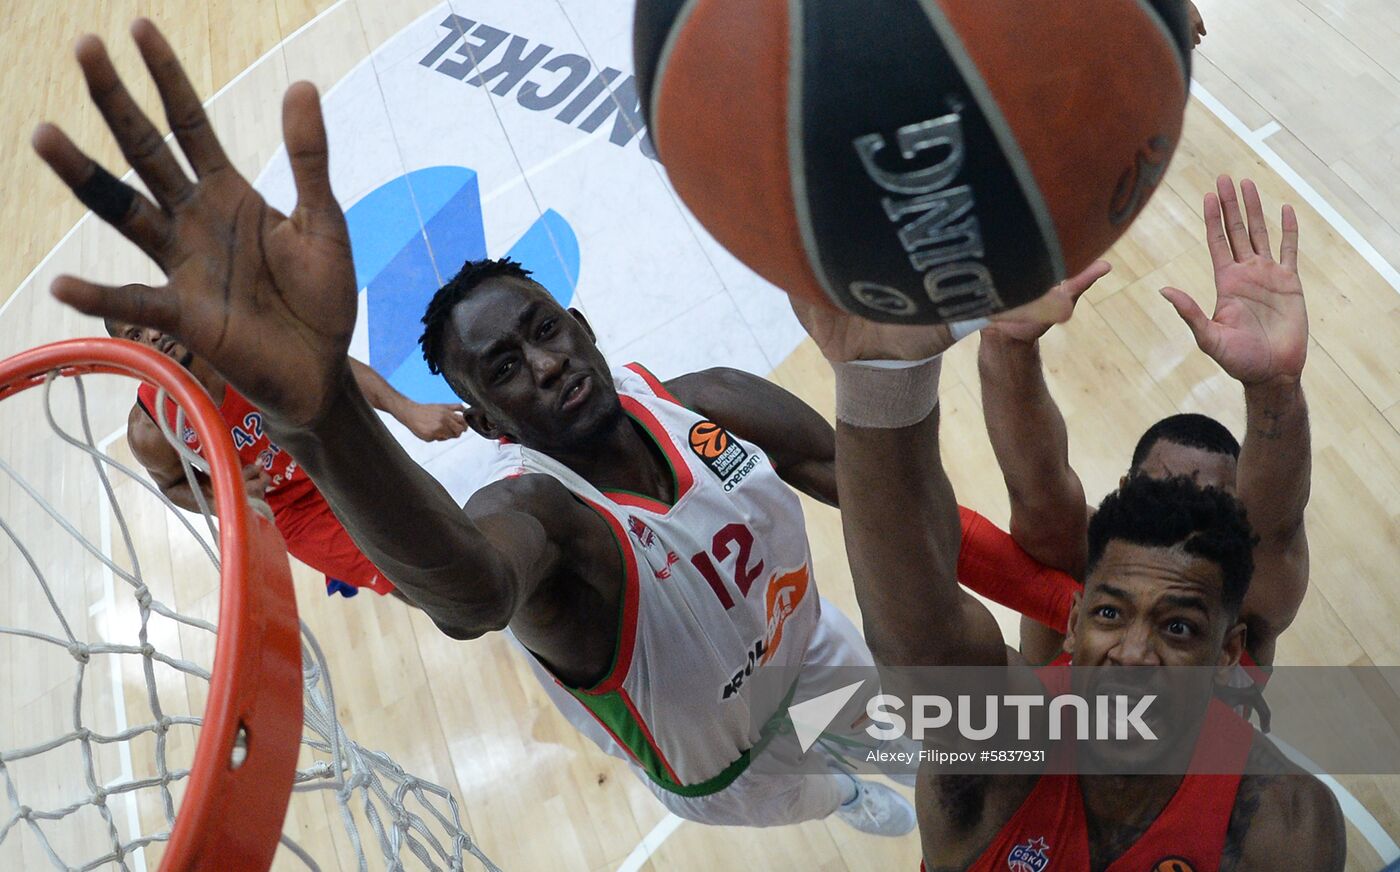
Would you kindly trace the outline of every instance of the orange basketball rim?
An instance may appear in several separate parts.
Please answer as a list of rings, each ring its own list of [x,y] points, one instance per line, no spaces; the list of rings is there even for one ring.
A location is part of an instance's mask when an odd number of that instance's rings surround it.
[[[217,638],[209,694],[184,801],[177,813],[161,868],[162,872],[220,869],[261,872],[272,865],[290,798],[302,729],[303,700],[299,627],[285,544],[272,524],[249,509],[229,431],[207,393],[182,366],[154,351],[127,340],[89,338],[62,341],[25,351],[0,362],[0,401],[45,382],[51,373],[67,377],[91,374],[116,374],[137,378],[161,388],[183,409],[187,420],[200,437],[218,508],[221,588]]]

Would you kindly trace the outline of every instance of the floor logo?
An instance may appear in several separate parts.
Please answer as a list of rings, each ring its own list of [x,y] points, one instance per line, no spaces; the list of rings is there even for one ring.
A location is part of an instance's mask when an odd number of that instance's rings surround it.
[[[505,255],[522,263],[565,306],[572,300],[579,276],[579,245],[572,226],[557,212],[547,209],[507,251],[487,254],[478,173],[466,167],[439,166],[412,171],[378,187],[347,211],[358,286],[367,294],[370,362],[398,390],[419,402],[452,402],[457,399],[443,379],[429,373],[418,349],[422,315],[435,292],[468,260]]]

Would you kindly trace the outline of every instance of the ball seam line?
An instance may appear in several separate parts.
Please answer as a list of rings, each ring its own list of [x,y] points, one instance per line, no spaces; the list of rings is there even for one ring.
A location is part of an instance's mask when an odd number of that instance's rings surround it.
[[[935,0],[917,0],[927,16],[931,26],[942,41],[949,57],[962,74],[968,90],[978,97],[978,105],[1018,182],[1049,253],[1057,282],[1066,278],[1066,267],[1059,235],[1039,185],[999,104],[957,33]]]

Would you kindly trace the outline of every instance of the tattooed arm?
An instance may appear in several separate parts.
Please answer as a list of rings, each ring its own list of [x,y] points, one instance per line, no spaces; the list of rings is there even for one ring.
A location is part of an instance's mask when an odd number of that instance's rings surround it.
[[[1282,869],[1305,869],[1311,872],[1343,872],[1346,859],[1346,833],[1345,822],[1335,797],[1325,785],[1290,762],[1264,737],[1257,735],[1247,768],[1252,772],[1289,774],[1247,774],[1241,778],[1221,860],[1220,872],[1271,872]]]
[[[1278,635],[1293,622],[1307,590],[1310,563],[1304,516],[1310,493],[1311,469],[1311,444],[1308,412],[1301,384],[1293,378],[1263,383],[1246,387],[1247,431],[1242,447],[1238,472],[1238,492],[1260,541],[1255,548],[1255,575],[1242,612],[1248,624],[1248,646],[1255,660],[1265,665],[1272,663]]]
[[[1255,550],[1254,579],[1241,612],[1248,627],[1247,647],[1256,662],[1271,664],[1277,638],[1294,619],[1307,588],[1308,552],[1303,523],[1310,490],[1311,446],[1301,380],[1309,342],[1308,316],[1299,271],[1299,224],[1291,206],[1282,207],[1282,243],[1275,261],[1259,192],[1252,182],[1244,179],[1238,195],[1233,180],[1221,176],[1216,191],[1205,198],[1204,214],[1217,291],[1215,311],[1209,318],[1191,297],[1175,287],[1162,290],[1191,330],[1198,347],[1245,387],[1248,427],[1238,466],[1238,493],[1261,540]]]

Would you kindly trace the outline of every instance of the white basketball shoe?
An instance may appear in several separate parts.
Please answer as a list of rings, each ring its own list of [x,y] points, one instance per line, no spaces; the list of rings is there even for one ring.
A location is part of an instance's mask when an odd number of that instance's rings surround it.
[[[908,800],[888,786],[869,782],[842,772],[837,777],[847,779],[855,786],[855,795],[835,810],[835,815],[852,827],[867,834],[891,837],[907,835],[915,829],[917,821],[914,808]]]

